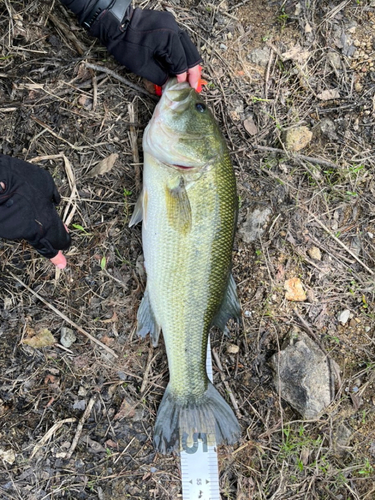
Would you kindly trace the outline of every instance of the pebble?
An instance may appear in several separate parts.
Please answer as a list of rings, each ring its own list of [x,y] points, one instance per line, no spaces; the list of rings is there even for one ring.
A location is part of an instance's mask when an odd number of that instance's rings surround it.
[[[345,325],[348,321],[350,317],[350,310],[346,309],[340,313],[338,317],[338,321],[343,325]]]
[[[238,346],[234,344],[228,344],[227,347],[227,352],[230,354],[237,354],[239,351],[239,346]]]
[[[310,257],[320,261],[321,259],[322,258],[320,249],[317,247],[314,246],[308,249],[308,253]]]
[[[298,278],[292,278],[290,279],[285,281],[284,285],[284,289],[286,290],[285,298],[288,300],[293,301],[305,301],[307,298],[306,294],[303,289],[301,280]]]
[[[249,243],[255,241],[261,237],[265,231],[272,211],[270,208],[266,207],[267,208],[254,208],[253,210],[249,210],[246,220],[240,228],[239,231],[242,237],[244,242]]]
[[[301,150],[309,144],[312,139],[313,135],[309,128],[305,126],[301,126],[288,130],[286,133],[285,139],[286,147],[288,150],[296,152]]]
[[[66,327],[62,327],[61,330],[60,342],[64,347],[68,348],[72,347],[70,346],[75,342],[77,337],[72,329]]]

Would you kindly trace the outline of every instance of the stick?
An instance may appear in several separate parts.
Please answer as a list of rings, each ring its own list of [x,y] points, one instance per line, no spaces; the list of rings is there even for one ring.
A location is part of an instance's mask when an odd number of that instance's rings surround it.
[[[317,158],[307,156],[296,153],[290,153],[290,157],[293,158],[308,161],[312,163],[315,163],[324,166],[333,168],[337,168],[337,165],[331,162]],[[254,148],[259,150],[261,151],[272,152],[286,155],[286,151],[282,149],[269,147],[265,146],[255,145],[253,145]]]
[[[222,366],[218,355],[215,349],[212,349],[212,352],[215,359],[215,361],[220,371],[220,375],[230,399],[238,417],[240,417],[241,416],[239,410],[236,400],[230,387],[228,383],[225,379],[225,378]]]
[[[21,280],[16,276],[13,273],[9,272],[9,274],[25,288],[58,315],[85,336],[95,343],[101,347],[109,353],[116,358],[118,358],[118,356],[114,351],[104,344],[87,332],[54,306],[48,302],[41,296],[29,287]]]
[[[157,97],[149,93],[148,91],[124,78],[108,68],[98,65],[85,62],[84,61],[85,66],[96,71],[103,72],[109,75],[123,83],[134,90],[135,90],[148,96],[155,100],[159,100]]]
[[[358,257],[340,240],[335,236],[333,234],[316,216],[307,209],[304,206],[299,207],[303,209],[328,233],[328,235],[332,238],[343,248],[361,265],[372,275],[374,275],[374,272]]]
[[[77,445],[83,429],[83,426],[88,417],[90,416],[92,408],[96,401],[96,396],[90,398],[89,402],[80,420],[79,421],[75,435],[73,441],[69,450],[66,454],[65,459],[69,460],[71,457]]]
[[[76,419],[72,417],[71,418],[67,418],[57,422],[52,426],[36,445],[34,446],[30,459],[31,460],[41,447],[43,447],[50,438],[60,427],[66,423],[76,422]]]

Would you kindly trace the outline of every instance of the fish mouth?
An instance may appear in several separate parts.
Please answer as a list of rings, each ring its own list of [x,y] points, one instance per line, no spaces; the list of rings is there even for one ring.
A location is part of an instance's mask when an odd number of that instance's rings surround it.
[[[162,162],[166,167],[184,171],[190,171],[198,169],[202,168],[201,167],[200,165],[185,165],[174,163],[170,163],[163,161],[165,162]]]
[[[179,169],[186,170],[190,170],[195,168],[197,167],[191,166],[186,166],[177,164],[173,164],[170,166],[172,166]]]

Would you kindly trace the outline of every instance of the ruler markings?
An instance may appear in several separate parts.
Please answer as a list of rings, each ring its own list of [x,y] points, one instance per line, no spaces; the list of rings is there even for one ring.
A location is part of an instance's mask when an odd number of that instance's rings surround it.
[[[203,434],[202,439],[198,439],[198,445],[194,451],[189,453],[182,451],[180,455],[183,500],[221,500],[219,485],[219,478],[218,463],[216,445],[207,445],[206,436]],[[208,339],[206,368],[208,376],[212,383],[213,378],[210,340]]]

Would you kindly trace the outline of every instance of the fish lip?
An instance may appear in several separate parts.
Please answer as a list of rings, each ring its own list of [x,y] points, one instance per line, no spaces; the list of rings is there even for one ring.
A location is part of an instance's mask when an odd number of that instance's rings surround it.
[[[170,163],[163,161],[165,162],[162,162],[166,167],[184,171],[192,171],[197,169],[201,169],[203,167],[200,165],[185,165]]]
[[[187,166],[175,164],[171,164],[172,167],[182,170],[189,170],[189,171],[195,168],[198,168],[194,166]]]

